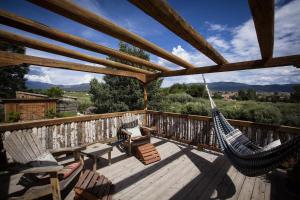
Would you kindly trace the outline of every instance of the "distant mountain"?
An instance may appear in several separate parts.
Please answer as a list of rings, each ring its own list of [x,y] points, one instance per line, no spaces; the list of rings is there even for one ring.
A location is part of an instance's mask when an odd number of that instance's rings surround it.
[[[285,84],[281,85],[277,84],[267,85],[250,85],[242,83],[230,82],[214,82],[208,84],[210,89],[213,91],[237,91],[241,89],[255,89],[256,91],[265,92],[292,92],[293,90],[294,84]],[[28,89],[47,89],[56,86],[62,88],[63,90],[70,91],[88,91],[89,89],[89,83],[80,84],[74,85],[56,85],[47,83],[32,81],[27,81],[26,84]]]
[[[66,91],[88,91],[89,89],[89,83],[80,84],[74,85],[57,85],[46,83],[35,81],[27,81],[26,84],[27,88],[30,89],[47,89],[53,87],[59,87]]]
[[[216,91],[237,91],[241,89],[253,89],[260,92],[292,92],[295,84],[285,84],[279,85],[281,84],[262,85],[250,85],[242,83],[230,82],[216,82],[212,83],[209,83],[208,85],[211,90]]]

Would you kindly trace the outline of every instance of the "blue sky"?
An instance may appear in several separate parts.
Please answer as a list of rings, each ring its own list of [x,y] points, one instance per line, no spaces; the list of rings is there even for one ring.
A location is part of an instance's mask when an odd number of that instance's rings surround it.
[[[260,53],[255,32],[253,23],[247,1],[235,0],[229,0],[225,1],[217,0],[204,1],[192,0],[188,1],[180,0],[168,0],[169,4],[178,12],[201,34],[217,49],[221,52],[224,57],[231,62],[233,62],[260,58]],[[198,67],[215,64],[191,46],[137,8],[125,0],[76,0],[76,3],[98,14],[160,46],[170,52],[192,63]],[[0,3],[0,8],[45,24],[71,34],[76,35],[106,46],[117,49],[118,47],[118,40],[102,33],[94,30],[25,1],[21,0],[2,0]],[[275,31],[275,37],[274,56],[280,56],[300,54],[300,0],[276,0]],[[275,83],[280,84],[300,82],[300,71],[290,65],[285,67],[268,69],[218,73],[206,75],[208,82],[227,81],[241,82],[251,84],[270,84]],[[95,77],[101,80],[102,75],[64,70],[38,67],[31,67],[31,71],[27,77],[30,80],[39,81],[56,84],[76,84],[89,82],[90,79]],[[6,26],[0,25],[2,29],[62,46],[95,56],[105,58],[106,56],[81,49],[15,29]],[[181,83],[202,82],[201,75],[192,75],[164,79],[163,85],[168,86],[174,83]],[[89,63],[60,56],[28,48],[26,54],[33,55],[70,61],[87,64]],[[173,69],[179,69],[181,68],[151,54],[151,61],[167,66]]]

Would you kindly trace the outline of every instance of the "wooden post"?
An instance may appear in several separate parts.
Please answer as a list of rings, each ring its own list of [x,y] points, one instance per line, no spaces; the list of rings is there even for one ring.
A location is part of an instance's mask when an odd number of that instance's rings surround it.
[[[147,87],[147,83],[143,83],[144,98],[144,112],[145,110],[144,119],[144,124],[142,125],[147,126],[147,110],[148,102]]]
[[[50,173],[50,181],[52,190],[52,194],[53,200],[61,200],[61,194],[59,181],[58,177],[58,173],[57,172],[54,172]]]

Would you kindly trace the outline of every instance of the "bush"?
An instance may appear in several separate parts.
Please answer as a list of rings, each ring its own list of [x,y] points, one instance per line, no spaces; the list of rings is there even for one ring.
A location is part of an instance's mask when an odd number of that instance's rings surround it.
[[[46,112],[45,117],[48,118],[52,118],[56,117],[56,111],[54,109],[50,109]]]
[[[243,107],[241,114],[241,118],[245,120],[248,120],[256,122],[271,124],[280,124],[282,116],[280,110],[277,108],[273,106],[267,105],[262,105],[259,104],[254,106],[248,107]]]
[[[171,94],[166,97],[166,99],[172,102],[186,103],[189,102],[193,101],[193,97],[190,95],[186,93],[177,93],[175,94]]]
[[[92,106],[92,103],[91,102],[83,101],[81,102],[79,102],[78,110],[80,113],[84,113],[88,107]]]
[[[18,122],[20,119],[20,113],[18,112],[10,112],[8,115],[8,122]]]
[[[198,102],[190,102],[183,106],[181,114],[182,112],[182,114],[199,115],[203,115],[207,116],[210,115],[210,107],[206,104],[205,104]]]

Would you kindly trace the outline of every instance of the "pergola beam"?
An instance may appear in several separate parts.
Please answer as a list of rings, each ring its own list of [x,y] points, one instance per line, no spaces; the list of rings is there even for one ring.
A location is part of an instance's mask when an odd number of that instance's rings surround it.
[[[149,15],[162,24],[181,38],[189,43],[194,47],[218,64],[222,64],[227,63],[226,59],[208,43],[202,35],[201,35],[189,24],[165,1],[163,0],[148,1],[140,0],[128,0]]]
[[[99,64],[110,67],[117,68],[124,70],[147,74],[153,74],[153,72],[123,64],[121,63],[99,58],[85,54],[56,45],[51,44],[37,40],[26,37],[1,30],[0,31],[0,39],[16,44],[48,52],[81,60],[93,63]]]
[[[274,0],[248,0],[250,8],[253,18],[257,36],[260,48],[262,59],[265,60],[272,58],[273,53],[274,39]]]
[[[30,65],[34,65],[48,67],[52,68],[65,69],[77,71],[88,72],[100,74],[103,74],[119,76],[132,77],[144,82],[146,81],[146,75],[141,73],[132,72],[120,70],[116,70],[103,68],[87,65],[70,62],[62,61],[53,59],[37,57],[35,56],[30,56],[22,54],[12,53],[4,51],[0,51],[0,63],[6,62],[11,63],[17,62],[20,63],[24,63]]]
[[[58,14],[66,17],[96,30],[104,33],[121,40],[132,44],[140,48],[150,52],[182,67],[189,69],[194,68],[194,66],[186,61],[176,56],[156,45],[147,40],[140,36],[131,32],[124,28],[117,25],[112,22],[81,7],[70,1],[66,0],[28,0],[28,1],[47,9]]]
[[[171,71],[167,68],[159,65],[137,57],[128,54],[123,52],[118,51],[95,43],[77,36],[65,33],[53,28],[47,26],[29,19],[22,17],[0,9],[0,23],[9,26],[26,31],[32,33],[58,41],[74,46],[91,51],[111,56],[122,60],[126,60],[132,63],[148,67],[157,70],[164,72]]]
[[[160,73],[153,75],[149,75],[149,78],[155,78],[160,76],[163,77],[177,76],[186,75],[200,74],[209,73],[214,73],[231,71],[235,71],[253,69],[257,69],[274,67],[278,67],[292,65],[299,65],[300,61],[300,55],[291,55],[293,56],[288,56],[272,58],[266,61],[264,60],[258,60],[246,61],[234,63],[230,63],[221,65],[217,65],[202,67],[197,68],[193,69],[182,70],[178,70],[165,73]]]

